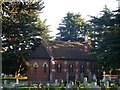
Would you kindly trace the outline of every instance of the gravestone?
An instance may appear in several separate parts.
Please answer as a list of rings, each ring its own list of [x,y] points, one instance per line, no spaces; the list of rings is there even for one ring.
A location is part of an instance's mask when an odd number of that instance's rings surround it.
[[[88,81],[91,82],[93,78],[92,76],[92,72],[90,71],[88,75]]]
[[[79,86],[78,88],[77,84],[74,84],[72,88],[74,88],[71,90],[79,90]]]
[[[4,80],[4,85],[8,84],[7,83],[7,80]]]
[[[105,88],[109,88],[109,81],[106,81],[104,84]]]
[[[54,85],[57,86],[59,85],[58,80],[59,79],[55,79],[55,81]]]
[[[50,81],[54,81],[53,80],[52,70],[50,73]]]
[[[85,73],[81,72],[80,77],[80,81],[83,82],[84,80],[84,74]]]
[[[84,79],[83,83],[85,88],[89,88],[88,87],[87,77],[84,77]]]
[[[19,79],[16,79],[16,83],[14,84],[19,84]]]
[[[69,79],[69,72],[67,70],[66,75],[66,81],[70,80]]]
[[[96,81],[97,81],[96,75],[94,74],[93,76],[93,80]]]
[[[72,84],[68,83],[66,85],[66,90],[71,90],[71,85]]]
[[[61,78],[60,85],[60,86],[64,87],[64,82]]]
[[[64,83],[64,81],[65,80],[61,79],[61,83]]]
[[[55,79],[55,83],[58,83],[58,81],[59,80]]]
[[[101,89],[100,88],[97,84],[96,82],[92,82],[91,84],[92,88],[95,88],[97,90]]]
[[[75,80],[78,80],[78,73],[76,73],[75,78]]]
[[[73,81],[70,82],[71,84],[72,87],[74,84],[74,82]]]

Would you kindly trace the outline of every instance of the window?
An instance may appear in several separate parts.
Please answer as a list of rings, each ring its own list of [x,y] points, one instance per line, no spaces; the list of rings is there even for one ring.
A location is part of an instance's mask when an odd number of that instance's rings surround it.
[[[48,72],[47,71],[48,64],[45,62],[43,65],[44,73]]]
[[[47,66],[48,65],[44,64],[44,73],[48,72],[47,71]]]
[[[80,65],[80,73],[83,72],[84,72],[84,65]]]
[[[95,66],[94,65],[90,65],[90,70],[93,74],[95,71]]]
[[[61,64],[57,64],[56,67],[56,69],[57,73],[61,73],[62,71],[62,65]]]
[[[71,65],[73,64],[69,65],[69,73],[73,73],[74,71],[73,65]]]

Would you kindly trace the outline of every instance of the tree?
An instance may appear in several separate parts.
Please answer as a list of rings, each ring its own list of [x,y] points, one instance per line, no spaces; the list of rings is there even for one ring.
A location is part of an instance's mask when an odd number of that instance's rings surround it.
[[[40,33],[41,38],[48,40],[48,39],[52,39],[54,37],[50,36],[49,32],[50,33],[52,31],[49,31],[49,26],[51,25],[46,25],[46,23],[47,19],[42,22],[39,18],[38,21],[37,27],[40,27],[44,30],[41,32]]]
[[[99,41],[101,41],[101,40],[106,28],[109,28],[107,27],[113,25],[113,23],[111,23],[111,19],[113,16],[113,14],[107,7],[106,5],[103,11],[101,11],[102,13],[101,12],[102,15],[100,17],[90,16],[92,19],[88,21],[90,22],[92,26],[91,31],[92,29],[91,34],[91,39],[93,48],[96,49],[100,46],[97,45],[99,45]]]
[[[60,35],[59,39],[65,41],[80,41],[81,42],[85,39],[83,39],[85,35],[86,30],[85,29],[85,24],[84,19],[82,19],[80,14],[76,14],[68,12],[67,15],[68,16],[65,16],[62,20],[62,21],[59,25],[59,26],[58,30],[61,31],[57,34]]]
[[[107,7],[104,8],[106,9],[101,12],[103,12],[102,16],[98,17],[93,17],[92,21],[91,19],[90,21],[93,26],[92,36],[93,40],[93,47],[95,48],[93,48],[98,59],[97,61],[100,65],[104,67],[104,70],[108,70],[112,69],[119,68],[120,64],[119,65],[120,61],[119,63],[120,55],[119,57],[120,53],[120,52],[118,48],[120,48],[120,31],[119,24],[120,22],[117,21],[119,21],[117,16],[119,16],[119,11],[115,16],[114,13],[110,11]]]
[[[14,74],[15,72],[19,73],[24,70],[25,70],[26,66],[29,65],[26,61],[28,58],[31,52],[37,48],[40,45],[41,41],[41,37],[43,37],[42,32],[43,34],[44,30],[48,30],[46,25],[43,23],[41,21],[38,17],[38,15],[44,7],[42,1],[34,2],[34,1],[32,2],[3,2],[2,5],[2,51],[3,49],[2,58],[3,69],[2,71],[7,74],[8,73]]]

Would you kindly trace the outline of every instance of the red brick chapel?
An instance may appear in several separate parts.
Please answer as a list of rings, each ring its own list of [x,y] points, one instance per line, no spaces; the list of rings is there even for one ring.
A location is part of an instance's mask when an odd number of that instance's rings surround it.
[[[31,66],[28,70],[28,80],[33,80],[48,81],[52,81],[56,79],[61,80],[71,80],[80,79],[80,76],[83,71],[84,75],[84,76],[88,76],[88,73],[91,72],[95,73],[94,72],[96,69],[95,62],[95,58],[94,58],[88,54],[88,47],[84,44],[77,42],[71,42],[59,41],[53,40],[55,41],[43,41],[41,45],[31,54],[29,61],[31,65]]]

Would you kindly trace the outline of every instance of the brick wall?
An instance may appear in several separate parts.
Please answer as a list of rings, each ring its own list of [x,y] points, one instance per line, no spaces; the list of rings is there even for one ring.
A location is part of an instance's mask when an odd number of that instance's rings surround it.
[[[53,72],[52,73],[54,81],[55,79],[62,80],[60,79],[66,80],[66,74],[67,70],[69,72],[69,76],[71,79],[75,78],[75,75],[77,72],[79,77],[81,72],[80,67],[82,64],[84,68],[84,72],[85,76],[87,76],[89,71],[91,71],[90,68],[91,70],[91,65],[94,65],[94,62],[93,61],[81,60],[54,60],[55,64],[51,63],[53,62],[49,63],[49,59],[32,59],[31,61],[30,59],[30,63],[33,65],[36,61],[38,65],[38,68],[36,70],[36,74],[35,72],[33,67],[32,66],[29,70],[28,68],[28,80],[39,80],[48,81],[50,76],[50,71],[52,68]],[[62,67],[61,72],[57,72],[57,67],[60,63]],[[73,72],[70,73],[69,70],[70,65],[73,65]],[[44,64],[47,64],[48,65],[46,71],[46,73],[44,73]],[[49,69],[50,67],[51,69]]]
[[[34,71],[34,67],[32,67],[29,69],[28,70],[28,80],[45,80],[43,81],[48,80],[49,80],[49,60],[47,59],[32,59],[34,60],[30,60],[30,63],[33,65],[36,61],[38,65],[38,69],[37,67],[36,72]],[[48,66],[46,69],[46,73],[44,73],[44,67],[42,66],[46,63]]]

